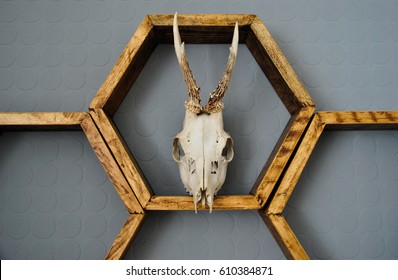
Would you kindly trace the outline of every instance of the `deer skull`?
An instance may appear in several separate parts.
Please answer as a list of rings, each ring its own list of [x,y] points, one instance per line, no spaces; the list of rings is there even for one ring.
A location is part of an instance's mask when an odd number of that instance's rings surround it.
[[[197,204],[200,200],[203,206],[208,205],[211,213],[214,197],[221,188],[225,180],[227,171],[227,165],[232,159],[234,154],[233,149],[233,142],[231,136],[224,129],[222,111],[224,106],[222,100],[227,90],[231,78],[237,55],[238,41],[238,23],[236,23],[227,64],[226,68],[216,89],[210,93],[210,97],[207,103],[204,107],[200,104],[200,89],[197,84],[187,61],[184,45],[181,41],[177,21],[177,14],[175,14],[173,23],[174,45],[177,58],[188,89],[188,98],[185,102],[186,112],[182,130],[175,137],[173,141],[173,159],[178,163],[181,180],[187,191],[192,195],[196,213],[197,209]]]

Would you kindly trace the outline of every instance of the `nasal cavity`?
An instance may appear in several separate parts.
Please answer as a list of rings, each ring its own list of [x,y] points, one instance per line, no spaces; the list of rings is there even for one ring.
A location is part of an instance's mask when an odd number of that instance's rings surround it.
[[[218,170],[218,161],[212,161],[211,164],[211,174],[217,174]]]

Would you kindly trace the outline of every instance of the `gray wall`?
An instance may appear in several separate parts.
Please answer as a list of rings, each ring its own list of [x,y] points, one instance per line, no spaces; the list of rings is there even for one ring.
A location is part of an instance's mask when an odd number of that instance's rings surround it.
[[[110,1],[22,1],[0,1],[0,111],[86,111],[91,100],[127,42],[145,15],[152,13],[253,13],[262,19],[310,93],[319,110],[398,110],[398,1]],[[5,132],[0,135],[0,259],[103,259],[128,214],[82,132]],[[327,132],[321,138],[284,214],[310,256],[323,259],[394,259],[398,258],[398,133],[391,132]],[[153,54],[114,118],[117,125],[157,195],[184,194],[177,167],[170,155],[172,138],[181,129],[186,91],[171,45],[159,45]],[[278,259],[285,258],[256,211],[217,211],[212,214],[185,212],[150,212],[126,256],[130,259]],[[240,44],[237,64],[230,89],[225,99],[225,125],[235,141],[235,157],[229,168],[229,174],[221,194],[247,194],[288,120],[289,115],[246,47]],[[203,99],[216,86],[228,56],[228,45],[187,45],[187,56],[202,91]]]

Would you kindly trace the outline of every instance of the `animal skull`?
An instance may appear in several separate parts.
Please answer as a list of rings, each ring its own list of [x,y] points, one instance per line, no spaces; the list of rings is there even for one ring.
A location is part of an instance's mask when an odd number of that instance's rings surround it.
[[[195,212],[197,212],[197,203],[201,200],[203,207],[207,203],[211,213],[214,197],[221,188],[225,180],[227,171],[227,166],[234,156],[232,139],[229,133],[225,132],[223,126],[223,121],[222,110],[224,106],[222,100],[227,90],[231,78],[237,55],[238,41],[238,23],[236,23],[231,47],[226,68],[216,89],[211,93],[207,104],[203,107],[200,103],[200,89],[198,86],[187,61],[184,45],[181,41],[177,21],[177,14],[175,14],[173,23],[174,45],[177,58],[188,89],[188,98],[185,102],[186,112],[182,131],[177,134],[174,139],[172,152],[173,158],[178,164],[181,179],[186,189],[193,197],[195,208]]]

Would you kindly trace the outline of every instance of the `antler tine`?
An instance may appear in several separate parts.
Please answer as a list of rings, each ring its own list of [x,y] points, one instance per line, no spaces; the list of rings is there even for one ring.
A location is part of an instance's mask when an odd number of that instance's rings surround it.
[[[226,67],[221,79],[217,87],[210,95],[208,102],[205,107],[205,110],[210,113],[213,113],[221,111],[225,105],[222,103],[222,99],[226,93],[231,79],[236,60],[238,48],[239,35],[238,26],[238,22],[236,22],[231,46],[229,55]]]
[[[177,58],[178,62],[179,62],[181,71],[183,75],[185,83],[186,83],[188,91],[189,99],[185,101],[185,105],[186,109],[194,113],[198,114],[203,111],[203,107],[200,104],[201,100],[200,95],[200,89],[197,85],[197,83],[193,75],[188,63],[185,51],[185,47],[184,43],[181,43],[181,39],[178,26],[177,19],[177,13],[175,13],[173,23],[173,27],[174,45]]]

